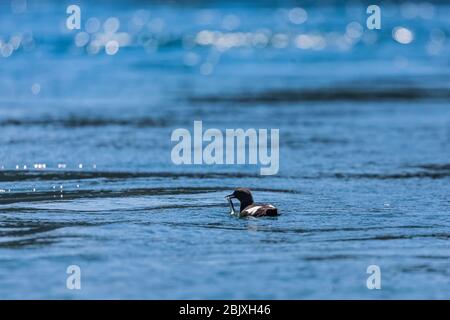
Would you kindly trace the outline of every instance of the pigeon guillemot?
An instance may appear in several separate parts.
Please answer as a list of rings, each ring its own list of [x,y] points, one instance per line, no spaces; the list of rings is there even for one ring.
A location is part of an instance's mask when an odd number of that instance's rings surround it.
[[[234,207],[230,199],[237,198],[240,202],[240,209],[239,216],[251,216],[255,217],[270,216],[277,216],[278,212],[277,208],[272,205],[268,204],[260,205],[254,203],[252,195],[249,189],[243,188],[236,188],[232,194],[225,197],[229,202],[234,214]]]

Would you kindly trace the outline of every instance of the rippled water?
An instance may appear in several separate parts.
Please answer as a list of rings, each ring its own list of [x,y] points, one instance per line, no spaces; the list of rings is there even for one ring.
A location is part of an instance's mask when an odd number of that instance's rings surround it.
[[[383,23],[381,31],[365,30],[365,6],[305,5],[309,20],[299,26],[288,21],[291,4],[287,3],[281,9],[270,2],[243,5],[223,3],[186,5],[148,4],[144,2],[81,2],[83,18],[96,17],[102,22],[112,15],[120,20],[119,32],[127,33],[127,39],[116,54],[109,57],[101,47],[96,54],[75,45],[77,31],[65,31],[65,5],[58,2],[29,1],[26,12],[12,14],[9,2],[2,2],[0,13],[0,43],[4,44],[15,35],[20,35],[22,43],[9,57],[0,57],[0,298],[325,298],[450,298],[450,243],[450,121],[449,6],[442,2],[420,8],[402,5],[383,7]],[[172,129],[183,127],[192,130],[194,120],[202,120],[205,128],[280,128],[280,173],[274,176],[260,176],[256,166],[175,166],[170,159]],[[224,197],[236,186],[251,187],[256,201],[272,203],[282,212],[278,218],[237,219],[230,216]],[[201,31],[257,34],[262,43],[245,43],[228,48],[196,42]],[[66,289],[66,267],[75,264],[82,268],[82,291]],[[382,290],[368,290],[366,268],[373,263],[382,268]],[[401,45],[392,38],[392,29],[400,25],[411,30],[415,40],[408,45]],[[319,41],[317,47],[306,49],[296,46],[297,36],[303,33]],[[363,27],[360,35],[352,40],[344,37],[350,23],[356,21]],[[46,163],[46,169],[34,169],[33,165]]]

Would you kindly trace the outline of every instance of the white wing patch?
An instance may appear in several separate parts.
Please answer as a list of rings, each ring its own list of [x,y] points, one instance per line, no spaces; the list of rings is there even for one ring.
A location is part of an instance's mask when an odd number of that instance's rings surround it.
[[[249,209],[245,210],[248,214],[252,215],[255,214],[258,209],[262,208],[262,206],[257,206],[253,207]]]
[[[264,209],[274,209],[276,208],[272,205],[261,205],[259,206],[255,206],[248,209],[246,209],[241,213],[252,216],[250,215],[254,215],[258,212],[257,211],[263,208]]]

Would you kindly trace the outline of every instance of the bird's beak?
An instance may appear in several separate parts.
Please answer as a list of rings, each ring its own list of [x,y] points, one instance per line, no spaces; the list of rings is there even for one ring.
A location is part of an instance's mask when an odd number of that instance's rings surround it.
[[[232,194],[225,196],[226,199],[232,199],[236,197]]]

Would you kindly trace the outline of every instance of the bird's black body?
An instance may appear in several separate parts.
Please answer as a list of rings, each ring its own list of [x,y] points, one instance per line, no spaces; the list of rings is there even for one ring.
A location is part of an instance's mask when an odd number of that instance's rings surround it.
[[[255,217],[270,216],[277,216],[278,212],[277,208],[272,205],[268,204],[261,205],[255,204],[251,193],[249,189],[243,188],[236,188],[233,193],[227,196],[228,199],[235,198],[240,201],[240,207],[239,216],[251,216]]]

